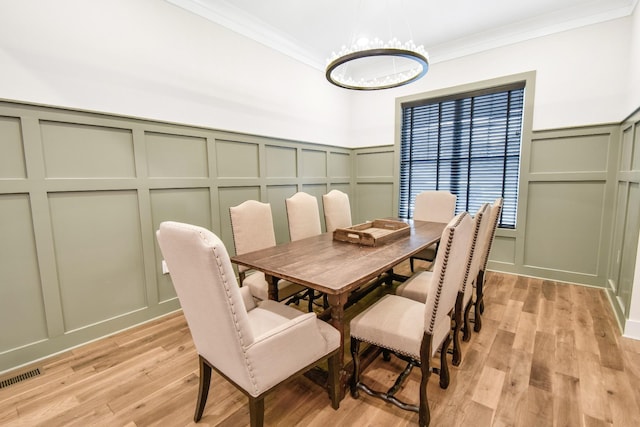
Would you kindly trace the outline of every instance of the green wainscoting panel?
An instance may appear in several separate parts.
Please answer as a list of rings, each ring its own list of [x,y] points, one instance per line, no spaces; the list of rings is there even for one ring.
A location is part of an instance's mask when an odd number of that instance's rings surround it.
[[[620,126],[619,142],[620,146],[619,155],[615,164],[616,179],[613,226],[609,256],[609,267],[607,277],[608,291],[613,303],[614,311],[624,329],[626,322],[629,317],[632,298],[634,275],[637,268],[636,264],[638,238],[640,223],[640,131],[640,109]]]
[[[328,176],[334,179],[338,178],[342,178],[348,180],[351,178],[351,155],[347,153],[329,152],[329,165]]]
[[[536,182],[529,185],[526,236],[524,255],[524,264],[528,266],[573,272],[596,276],[599,272],[599,249],[602,243],[602,235],[600,231],[602,226],[605,185],[600,182]]]
[[[138,203],[136,191],[100,191],[96,192],[65,192],[50,194],[49,199],[60,292],[63,307],[65,331],[72,331],[146,307],[144,269]]]
[[[610,134],[605,134],[599,135],[580,135],[556,138],[536,139],[532,141],[531,151],[530,172],[534,173],[557,172],[563,173],[572,172],[591,172],[598,171],[602,172],[607,170]]]
[[[352,198],[353,200],[353,194],[350,193],[352,193],[350,184],[342,184],[336,183],[338,184],[331,184],[329,189],[328,187],[328,191],[330,191],[334,189],[341,191],[349,196],[350,202],[353,203]],[[352,209],[353,211],[353,207],[352,205]]]
[[[620,171],[630,171],[633,157],[633,149],[634,127],[629,127],[622,132],[621,150],[620,163],[619,165]]]
[[[360,222],[393,216],[393,183],[369,183],[358,185],[357,210],[360,214],[360,217],[364,217]]]
[[[47,329],[38,264],[29,198],[27,194],[9,194],[0,196],[0,258],[2,265],[0,269],[0,325],[2,325],[2,339],[0,339],[0,353],[46,339],[47,335]]]
[[[321,229],[323,232],[326,230],[326,226],[323,211],[322,196],[328,192],[326,184],[303,184],[301,190],[315,197],[317,201],[318,205],[319,214],[321,225]]]
[[[297,159],[297,150],[295,147],[268,145],[265,146],[266,166],[266,177],[273,178],[296,178],[298,174]]]
[[[628,192],[629,182],[618,182],[617,189],[617,196],[614,221],[614,226],[612,238],[612,249],[609,264],[609,283],[612,290],[617,292],[619,285],[621,261],[625,234],[625,219],[627,215],[628,199]]]
[[[26,174],[22,136],[19,118],[11,117],[0,117],[0,151],[2,154],[0,157],[0,179],[13,178],[23,179],[26,178]]]
[[[636,128],[633,146],[633,156],[632,165],[631,169],[635,171],[640,171],[640,128],[636,126]]]
[[[246,143],[224,140],[217,140],[215,144],[216,150],[216,161],[218,174],[218,178],[258,178],[260,175],[259,158],[259,144],[255,143]]]
[[[235,254],[235,250],[230,217],[229,208],[236,206],[248,200],[254,200],[261,201],[261,190],[259,186],[246,187],[218,187],[219,213],[221,228],[221,232],[219,236],[224,243],[227,249],[230,254]]]
[[[353,201],[357,196],[352,172],[353,160],[351,149],[126,117],[0,100],[0,253],[4,262],[0,271],[0,324],[14,324],[12,328],[0,328],[0,372],[22,365],[176,310],[179,306],[170,276],[162,273],[162,256],[157,245],[155,233],[161,221],[172,220],[196,224],[210,229],[222,238],[230,253],[234,251],[228,208],[249,199],[271,202],[277,242],[290,240],[284,200],[298,191],[306,191],[317,197],[322,210],[321,196],[331,188],[338,188],[349,194]]]
[[[323,178],[327,178],[327,155],[326,151],[313,150],[307,149],[301,149],[302,173],[302,177],[309,178],[313,178],[318,177]]]
[[[148,173],[150,177],[198,177],[200,178],[209,176],[209,169],[207,159],[207,150],[206,139],[201,137],[167,134],[152,132],[146,132],[145,135]]]
[[[271,203],[277,243],[289,241],[285,199],[302,190],[315,196],[323,219],[322,195],[335,187],[349,195],[354,223],[397,214],[398,187],[395,145],[352,149],[110,115],[0,100],[0,255],[11,264],[0,269],[0,324],[19,324],[10,331],[0,327],[0,372],[160,316],[179,308],[169,275],[162,274],[155,232],[160,222],[169,219],[208,227],[222,238],[230,253],[234,252],[228,208],[251,198]],[[518,229],[497,231],[489,265],[491,269],[605,287],[607,280],[618,282],[619,300],[629,301],[627,283],[636,249],[626,233],[638,233],[640,136],[637,117],[622,126],[618,124],[533,132],[523,144]],[[617,273],[608,264],[617,257]]]
[[[350,198],[353,212],[352,223],[360,223],[370,220],[397,215],[398,208],[394,203],[399,185],[394,180],[395,160],[394,147],[371,147],[355,150],[353,162],[354,166],[354,179],[356,186],[355,197]]]
[[[46,174],[46,178],[131,178],[136,176],[134,156],[132,131],[128,129],[119,129],[81,124],[44,121],[40,123]]]
[[[159,302],[170,300],[176,297],[175,291],[168,275],[162,274],[161,266],[162,256],[154,234],[162,221],[175,221],[193,224],[212,229],[211,198],[209,188],[179,188],[177,189],[155,189],[150,191],[150,198],[155,250],[155,261],[158,289]]]
[[[627,210],[621,256],[619,278],[619,286],[617,290],[617,295],[620,301],[625,314],[629,313],[634,280],[635,266],[638,247],[638,238],[640,231],[640,217],[639,213],[640,201],[640,184],[634,182],[629,184],[626,210]]]
[[[271,206],[274,223],[274,229],[277,243],[287,242],[290,240],[286,210],[285,200],[298,192],[296,185],[271,185],[267,187],[267,201]]]
[[[394,153],[392,149],[387,151],[371,152],[364,152],[356,154],[356,178],[377,177],[393,177],[394,168],[396,167],[394,164]]]
[[[516,263],[515,256],[516,239],[512,237],[499,236],[495,236],[490,255],[491,260],[497,263],[513,265]]]

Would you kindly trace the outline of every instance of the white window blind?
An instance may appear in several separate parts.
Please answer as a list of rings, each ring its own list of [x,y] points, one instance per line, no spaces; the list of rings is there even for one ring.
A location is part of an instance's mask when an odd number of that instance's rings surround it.
[[[399,217],[412,218],[416,193],[428,190],[448,190],[457,195],[456,213],[463,211],[475,212],[483,203],[492,202],[498,197],[505,198],[499,225],[505,228],[515,228],[516,223],[520,154],[523,116],[524,92],[524,82],[511,85],[447,97],[413,102],[402,105]]]

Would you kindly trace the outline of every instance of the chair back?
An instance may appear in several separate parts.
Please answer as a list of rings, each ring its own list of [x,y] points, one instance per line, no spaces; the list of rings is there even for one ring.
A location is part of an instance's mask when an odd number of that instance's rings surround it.
[[[305,192],[298,192],[290,198],[286,199],[286,208],[291,242],[294,241],[321,234],[321,226],[317,198]]]
[[[326,228],[326,232],[332,232],[338,228],[344,228],[351,227],[352,223],[350,203],[348,195],[341,191],[334,189],[328,193],[323,195],[323,204]]]
[[[413,219],[417,220],[447,223],[454,217],[457,196],[448,191],[440,190],[429,190],[417,194],[415,201]]]
[[[461,288],[462,283],[465,278],[465,267],[468,261],[474,226],[474,221],[467,212],[463,212],[452,219],[447,225],[441,234],[440,247],[435,262],[431,289],[428,293],[425,308],[425,332],[433,335],[438,325],[447,318],[450,312],[454,307],[458,292]]]
[[[465,303],[471,296],[472,284],[476,278],[481,266],[483,259],[483,250],[489,237],[491,222],[491,207],[488,203],[484,203],[478,210],[474,216],[475,221],[470,252],[465,275],[465,279],[462,283],[461,292],[465,294]]]
[[[269,203],[264,203],[254,200],[247,200],[239,205],[229,208],[231,221],[231,225],[236,254],[242,254],[275,246],[276,242],[271,207]],[[238,272],[248,271],[249,267],[238,265]]]
[[[489,226],[488,235],[482,250],[480,264],[480,270],[485,271],[488,261],[495,234],[499,221],[503,203],[503,198],[499,196],[494,202],[491,207]]]
[[[163,256],[169,269],[171,278],[182,308],[198,353],[238,385],[251,389],[250,366],[246,366],[245,349],[253,343],[254,337],[245,306],[226,248],[220,239],[212,232],[204,228],[193,225],[169,221],[161,223],[156,235]]]

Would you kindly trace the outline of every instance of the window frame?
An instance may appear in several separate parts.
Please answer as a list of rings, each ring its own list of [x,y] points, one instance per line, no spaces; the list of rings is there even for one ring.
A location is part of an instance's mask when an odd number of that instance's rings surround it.
[[[526,185],[528,178],[525,165],[529,162],[532,134],[533,101],[535,89],[535,71],[523,73],[448,88],[402,97],[396,99],[396,121],[394,153],[395,157],[394,182],[394,215],[399,217],[400,189],[401,143],[402,133],[403,108],[430,103],[435,103],[495,92],[496,88],[507,90],[524,86],[524,96],[520,152],[519,174],[516,207],[515,228],[500,228],[505,233],[516,233],[517,229],[524,227],[526,220],[526,200],[527,196]]]

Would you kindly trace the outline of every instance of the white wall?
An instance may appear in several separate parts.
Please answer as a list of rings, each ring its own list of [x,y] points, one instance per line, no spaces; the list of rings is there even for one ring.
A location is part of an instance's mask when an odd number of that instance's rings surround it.
[[[386,145],[394,143],[394,98],[533,70],[537,71],[533,129],[548,129],[602,123],[620,122],[632,112],[627,99],[629,89],[630,73],[629,59],[631,48],[630,34],[632,26],[632,17],[626,17],[569,31],[542,37],[460,58],[434,64],[423,79],[411,85],[390,90],[380,94],[362,93],[354,95],[354,121],[358,127],[352,129],[354,146]],[[633,53],[635,57],[640,57],[640,52],[637,45]],[[635,109],[640,105],[640,97],[635,99]]]
[[[325,144],[348,146],[349,107],[348,93],[329,84],[319,71],[161,0],[55,0],[0,0],[0,98],[120,114]]]
[[[432,65],[428,74],[417,83],[396,89],[372,92],[349,92],[326,83],[323,73],[161,0],[55,0],[0,0],[0,98],[11,99],[148,118],[311,142],[352,147],[388,145],[393,143],[395,97],[533,70],[537,71],[534,129],[542,129],[620,121],[639,105],[640,48],[637,11],[633,16],[544,37]]]

